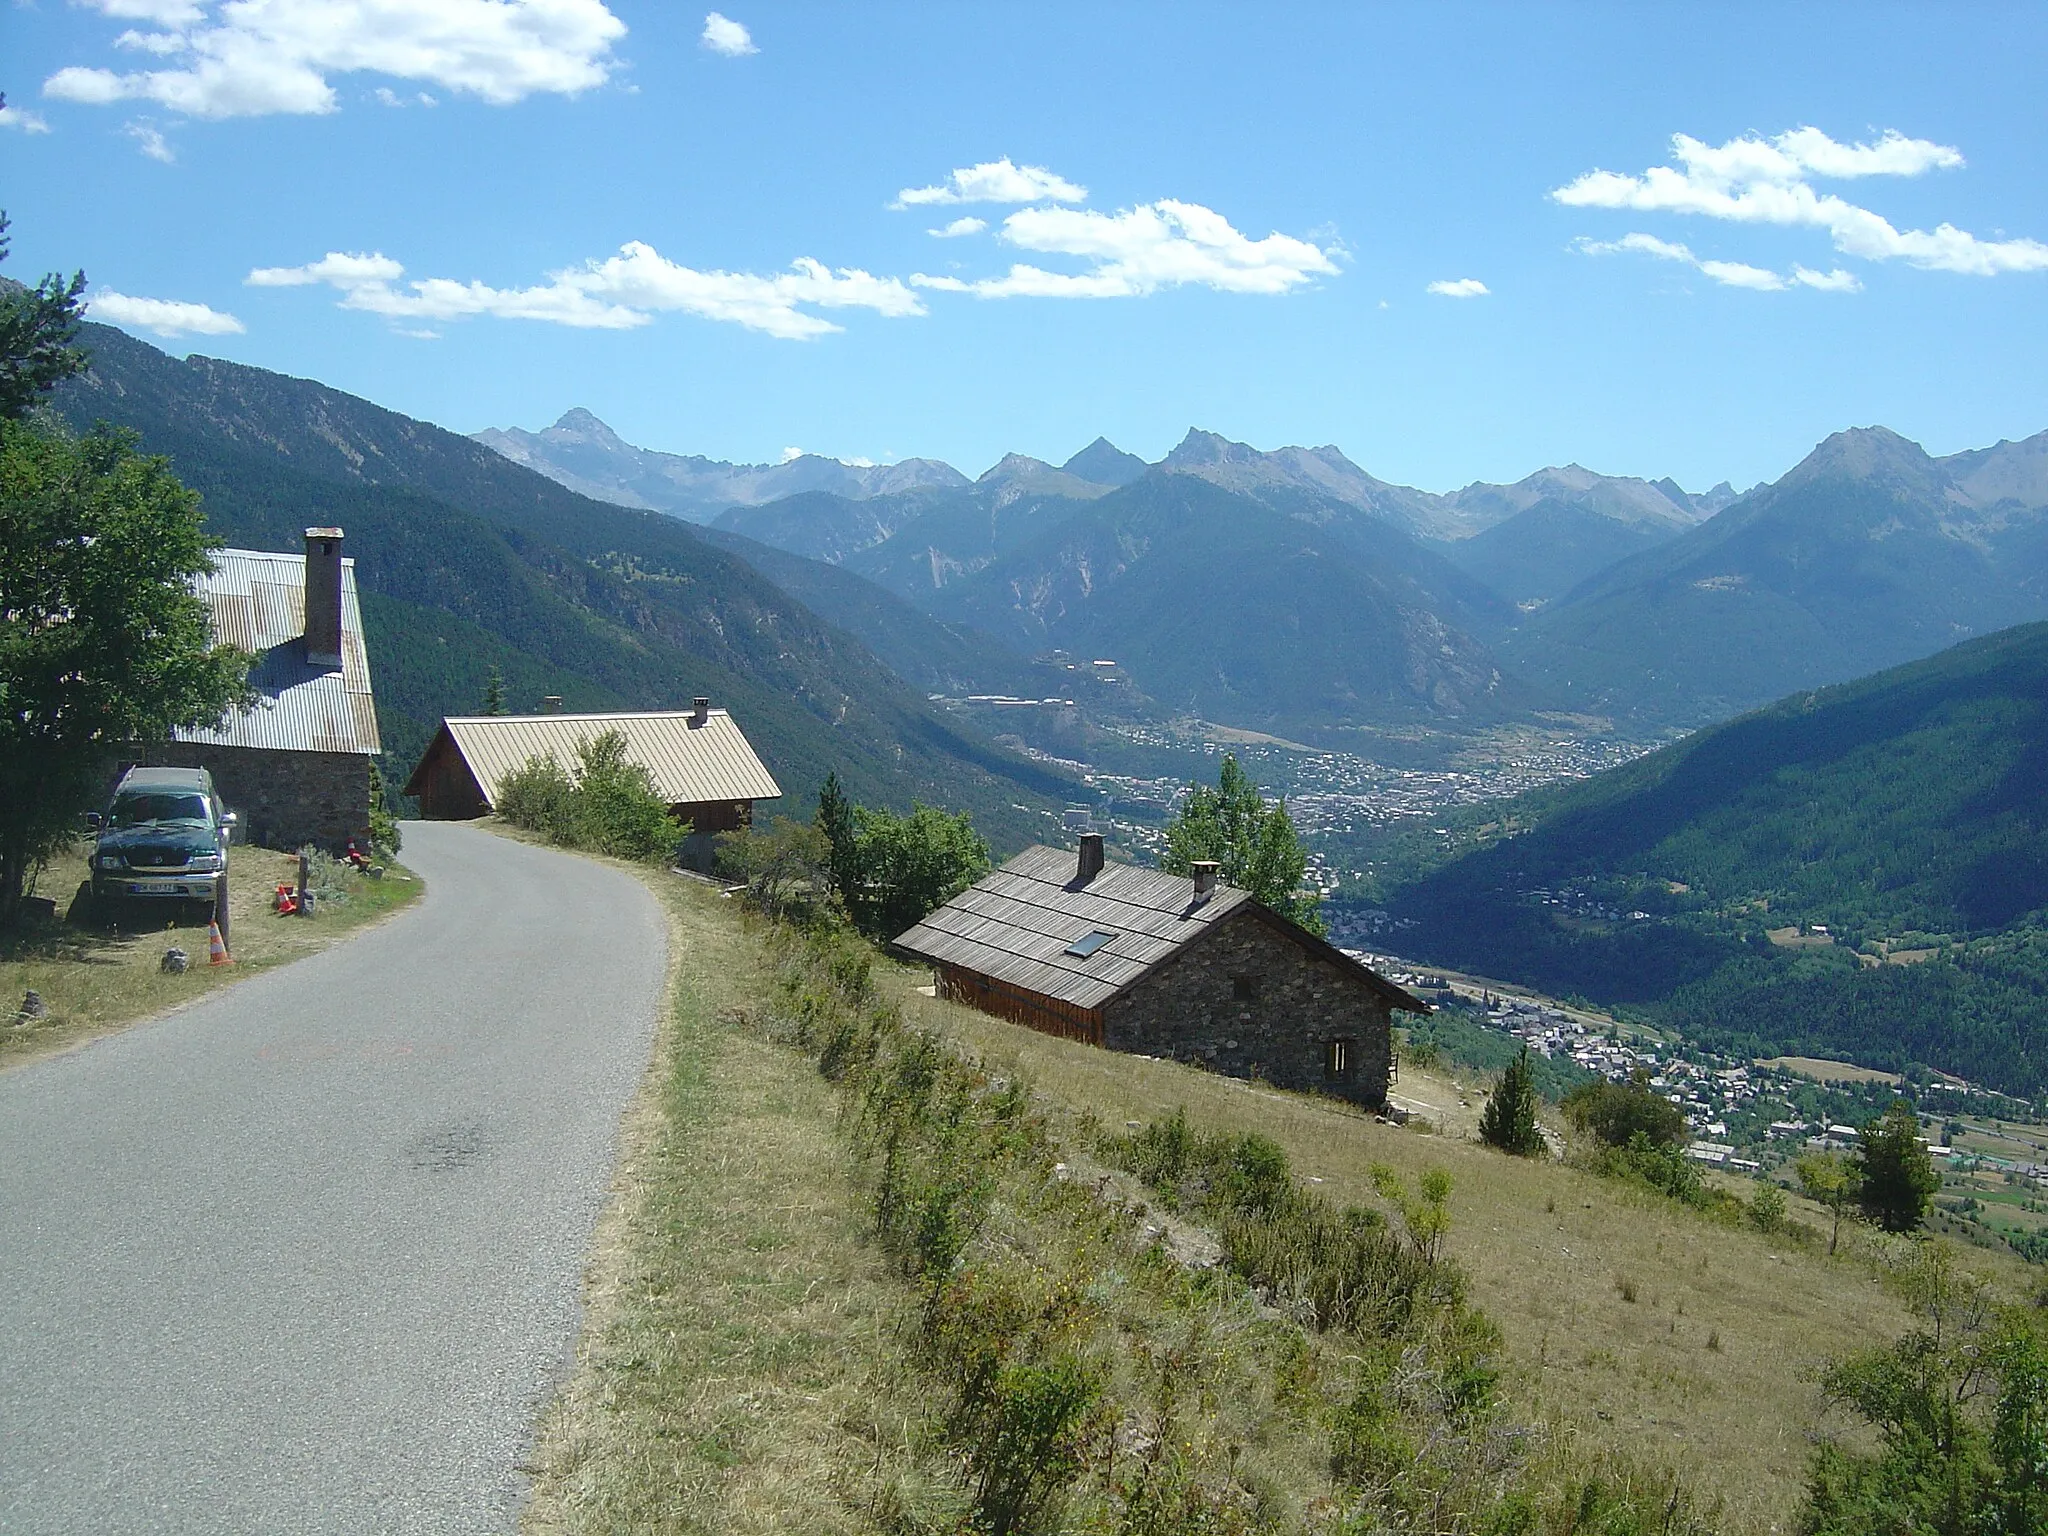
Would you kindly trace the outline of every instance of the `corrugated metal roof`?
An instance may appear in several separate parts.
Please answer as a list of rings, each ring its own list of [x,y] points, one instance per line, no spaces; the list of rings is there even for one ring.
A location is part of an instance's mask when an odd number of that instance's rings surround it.
[[[629,759],[648,768],[657,793],[671,804],[778,799],[783,792],[726,710],[713,708],[702,725],[692,726],[689,711],[449,718],[443,724],[489,800],[505,777],[536,755],[550,756],[568,772],[576,768],[578,744],[614,729],[624,734]]]
[[[1109,863],[1087,884],[1078,882],[1076,853],[1035,845],[939,908],[893,941],[896,951],[933,963],[958,965],[1021,988],[1083,1008],[1099,1007],[1225,918],[1248,906],[1317,952],[1358,973],[1398,1007],[1427,1012],[1427,1006],[1332,946],[1252,902],[1246,892],[1224,885],[1198,906],[1192,879],[1134,866]],[[1085,958],[1069,953],[1069,946],[1097,931],[1111,934],[1111,939]]]
[[[308,666],[303,649],[305,560],[303,555],[226,549],[214,552],[215,572],[197,579],[196,590],[210,605],[214,639],[257,653],[249,678],[260,697],[254,709],[232,716],[220,731],[177,730],[177,740],[264,749],[373,754],[381,751],[352,559],[342,559],[342,666],[339,671]]]

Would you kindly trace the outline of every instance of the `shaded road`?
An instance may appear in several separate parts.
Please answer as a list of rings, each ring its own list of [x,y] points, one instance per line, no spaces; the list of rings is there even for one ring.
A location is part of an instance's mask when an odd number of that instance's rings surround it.
[[[610,1177],[620,1116],[647,1062],[664,968],[666,929],[653,896],[625,873],[460,826],[407,823],[405,858],[429,883],[416,908],[354,940],[83,1050],[0,1074],[0,1532],[487,1532],[513,1526],[535,1417],[570,1360],[586,1247]]]

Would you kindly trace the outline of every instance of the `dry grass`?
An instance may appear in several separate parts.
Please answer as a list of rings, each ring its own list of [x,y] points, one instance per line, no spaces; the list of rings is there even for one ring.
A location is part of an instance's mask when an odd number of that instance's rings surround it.
[[[210,968],[206,925],[182,914],[176,931],[116,932],[77,922],[0,940],[0,1069],[70,1048],[194,1000],[234,980],[303,957],[412,902],[423,888],[416,876],[394,864],[382,881],[351,876],[346,900],[316,908],[313,919],[279,918],[270,910],[276,884],[296,877],[297,857],[247,845],[234,850],[230,863],[230,924],[234,965]],[[70,911],[74,891],[87,881],[86,849],[82,848],[44,872],[39,888],[58,897],[60,914]],[[30,988],[42,997],[50,1011],[43,1020],[15,1023],[15,1011]],[[164,974],[159,967],[165,950],[174,945],[187,951],[191,967],[183,974]]]
[[[671,921],[672,1004],[645,1087],[630,1116],[612,1203],[601,1225],[587,1285],[587,1319],[574,1377],[541,1423],[533,1495],[522,1522],[526,1532],[847,1531],[867,1528],[859,1511],[916,1410],[894,1410],[897,1288],[864,1238],[865,1218],[836,1129],[837,1098],[807,1057],[749,1034],[730,1011],[764,1001],[769,987],[761,939],[710,886],[638,870],[663,900]]]
[[[1394,1127],[1342,1104],[1277,1092],[1178,1065],[1124,1056],[1040,1035],[918,992],[928,973],[892,967],[880,980],[914,1024],[936,1028],[966,1050],[1018,1069],[1050,1098],[1117,1127],[1184,1107],[1205,1130],[1259,1130],[1283,1145],[1298,1173],[1338,1203],[1371,1204],[1368,1164],[1382,1161],[1411,1176],[1434,1164],[1454,1174],[1452,1254],[1472,1278],[1474,1298],[1502,1328],[1518,1367],[1518,1397],[1527,1407],[1583,1441],[1670,1463],[1724,1502],[1731,1531],[1782,1531],[1802,1488],[1813,1431],[1847,1427],[1824,1413],[1813,1372],[1827,1356],[1902,1333],[1908,1320],[1848,1233],[1837,1260],[1796,1244],[1718,1225],[1672,1203],[1558,1164],[1510,1159],[1463,1138]],[[1456,1108],[1454,1125],[1477,1115],[1478,1092],[1459,1093],[1449,1080],[1404,1068],[1402,1090],[1413,1099]],[[1823,1214],[1795,1198],[1793,1216],[1825,1231]]]

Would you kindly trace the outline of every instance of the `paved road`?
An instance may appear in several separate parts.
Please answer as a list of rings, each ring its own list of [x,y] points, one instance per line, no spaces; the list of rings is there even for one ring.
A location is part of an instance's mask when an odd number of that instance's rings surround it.
[[[89,1048],[0,1075],[0,1532],[477,1533],[513,1526],[535,1417],[570,1360],[585,1250],[610,1177],[620,1116],[648,1060],[667,940],[657,904],[637,881],[603,866],[451,825],[407,825],[405,857],[430,883],[418,907],[355,940]]]

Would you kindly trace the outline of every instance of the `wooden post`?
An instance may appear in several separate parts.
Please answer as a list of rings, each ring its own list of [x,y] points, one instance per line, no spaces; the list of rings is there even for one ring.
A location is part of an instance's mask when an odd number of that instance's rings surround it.
[[[307,886],[309,877],[309,858],[306,852],[301,851],[298,862],[297,889],[297,903],[298,915],[305,917],[310,915],[306,905]]]
[[[230,935],[229,884],[226,866],[226,857],[224,854],[222,870],[216,882],[216,891],[214,919],[218,926],[224,946],[232,953],[232,941]]]

